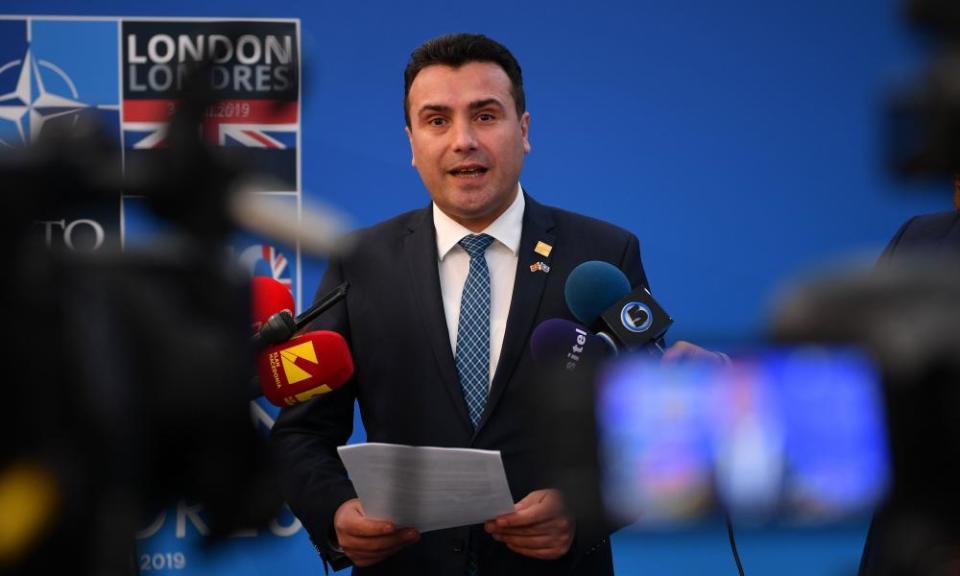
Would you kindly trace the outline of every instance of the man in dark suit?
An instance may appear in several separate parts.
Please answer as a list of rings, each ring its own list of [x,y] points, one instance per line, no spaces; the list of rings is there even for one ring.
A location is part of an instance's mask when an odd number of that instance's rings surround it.
[[[960,557],[954,518],[949,518],[949,509],[940,502],[922,508],[913,502],[891,501],[882,506],[873,519],[864,545],[858,575],[863,576],[882,576],[904,574],[936,574],[949,572],[947,566],[957,567]],[[915,216],[906,221],[893,236],[878,260],[878,267],[898,267],[914,265],[950,266],[956,262],[950,260],[960,257],[960,173],[954,176],[954,200],[955,210]],[[908,532],[912,532],[910,540],[904,537]],[[917,494],[907,493],[912,499]]]
[[[345,304],[337,307],[317,327],[336,330],[348,338],[355,361],[355,375],[342,389],[282,412],[273,430],[283,493],[325,560],[337,568],[353,563],[364,574],[612,574],[611,553],[606,533],[587,530],[567,512],[560,492],[550,488],[532,423],[537,406],[526,393],[536,370],[527,351],[529,335],[538,323],[551,317],[570,318],[563,295],[564,280],[575,266],[587,260],[604,260],[621,267],[634,286],[647,284],[635,235],[603,222],[539,204],[519,186],[519,176],[529,147],[529,114],[525,108],[520,66],[505,47],[483,36],[460,34],[433,39],[415,50],[405,72],[405,112],[413,162],[433,200],[430,207],[409,212],[357,233],[354,252],[330,264],[318,295],[347,280],[352,288]],[[351,436],[354,399],[359,403],[368,441],[500,450],[516,506],[514,512],[488,521],[485,525],[421,533],[366,516],[335,450]],[[691,344],[679,343],[670,350],[670,358],[711,354]]]

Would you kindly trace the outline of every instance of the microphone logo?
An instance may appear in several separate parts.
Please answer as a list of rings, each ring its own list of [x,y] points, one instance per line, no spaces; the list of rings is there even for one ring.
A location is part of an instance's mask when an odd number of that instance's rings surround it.
[[[312,341],[307,341],[285,349],[279,352],[285,377],[288,384],[293,384],[310,378],[313,375],[296,364],[297,360],[301,359],[314,365],[318,364],[315,348]]]
[[[309,371],[310,365],[318,366],[319,364],[313,341],[307,340],[269,354],[269,364],[274,383],[277,389],[296,384],[312,378],[317,376]],[[332,391],[327,385],[322,385],[315,390],[316,394]]]
[[[635,301],[631,301],[624,305],[621,311],[620,318],[623,326],[632,332],[638,333],[642,333],[648,330],[651,326],[653,322],[653,314],[650,308],[644,303]]]

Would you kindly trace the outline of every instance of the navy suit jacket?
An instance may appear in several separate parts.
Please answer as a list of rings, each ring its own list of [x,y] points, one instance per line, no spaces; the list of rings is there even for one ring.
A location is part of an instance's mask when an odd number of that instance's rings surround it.
[[[430,207],[409,212],[357,233],[354,251],[345,258],[330,263],[317,295],[322,295],[343,281],[351,283],[346,301],[332,309],[313,327],[336,330],[347,338],[355,361],[355,375],[341,389],[282,411],[273,430],[273,442],[279,462],[281,487],[286,500],[306,528],[322,556],[337,568],[344,566],[330,549],[333,516],[340,504],[356,495],[335,450],[346,442],[352,431],[354,400],[358,401],[368,441],[418,445],[500,450],[514,501],[551,484],[543,475],[541,448],[531,428],[535,407],[528,392],[535,371],[528,350],[528,337],[539,322],[551,318],[572,318],[564,302],[564,281],[575,266],[587,260],[604,260],[620,267],[634,286],[646,285],[636,236],[604,222],[542,205],[527,195],[514,289],[501,354],[484,412],[476,431],[472,429],[455,367],[441,298],[434,224]],[[516,555],[476,526],[424,533],[420,541],[375,566],[354,571],[363,574],[464,574],[466,558],[463,549],[468,542],[478,551],[481,574],[612,574],[612,559],[606,533],[578,531],[571,552],[557,561],[542,561]],[[539,240],[554,247],[548,258],[533,251]],[[549,273],[529,269],[538,260],[550,265]]]

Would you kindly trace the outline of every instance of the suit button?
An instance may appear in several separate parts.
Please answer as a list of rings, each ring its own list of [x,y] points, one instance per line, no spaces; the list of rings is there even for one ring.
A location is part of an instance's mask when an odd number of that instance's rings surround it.
[[[452,551],[455,553],[463,553],[464,549],[464,540],[460,539],[454,539],[452,542]]]

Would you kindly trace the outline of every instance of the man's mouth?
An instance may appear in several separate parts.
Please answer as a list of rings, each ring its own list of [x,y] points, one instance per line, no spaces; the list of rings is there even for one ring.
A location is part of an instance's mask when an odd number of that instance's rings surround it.
[[[456,177],[478,177],[484,175],[488,170],[486,167],[477,165],[471,165],[467,166],[461,166],[449,170],[449,174]]]

